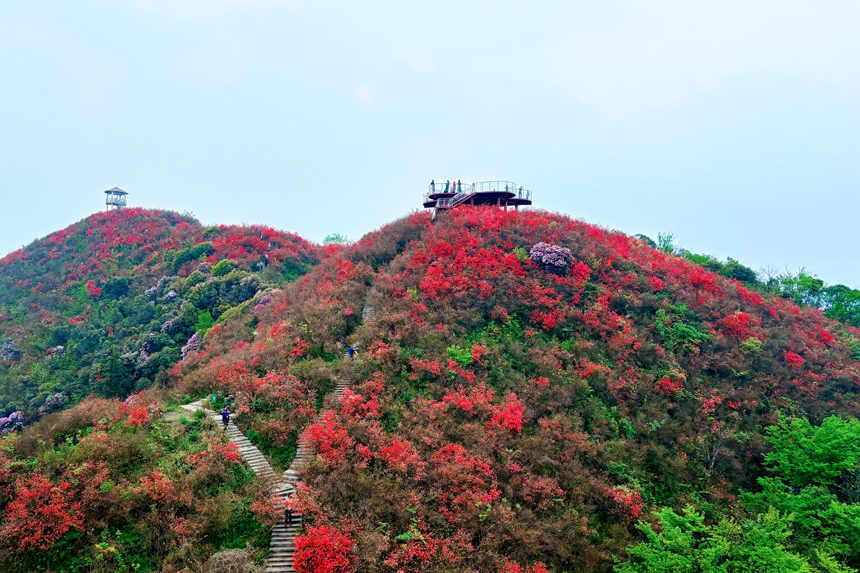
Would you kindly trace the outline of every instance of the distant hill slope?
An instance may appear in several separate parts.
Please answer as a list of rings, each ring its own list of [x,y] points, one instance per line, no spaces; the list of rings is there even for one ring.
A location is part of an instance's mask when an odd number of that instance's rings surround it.
[[[230,310],[253,301],[261,292],[298,278],[321,259],[322,249],[292,234],[260,226],[203,226],[195,219],[167,211],[129,209],[96,214],[0,259],[0,341],[3,345],[0,368],[0,414],[22,409],[27,415],[68,405],[93,392],[107,396],[126,396],[131,392],[151,385],[160,372],[181,358],[182,348],[196,332],[203,333]]]
[[[636,523],[653,520],[656,508],[695,505],[714,519],[737,519],[736,531],[765,519],[737,503],[740,492],[761,490],[774,436],[763,429],[792,415],[817,424],[831,414],[860,415],[860,330],[827,319],[817,309],[801,308],[783,298],[762,294],[628,236],[547,212],[505,212],[490,208],[460,208],[432,223],[425,214],[410,215],[364,238],[338,255],[328,258],[263,306],[211,333],[200,352],[191,352],[172,372],[182,392],[220,391],[236,394],[238,421],[274,442],[289,443],[309,416],[298,416],[307,394],[284,385],[286,370],[303,379],[332,379],[343,360],[343,343],[359,347],[356,381],[336,411],[303,430],[320,455],[309,467],[299,501],[309,523],[295,555],[300,572],[346,562],[359,571],[608,571],[640,537]],[[857,566],[856,558],[833,549],[845,565]],[[793,540],[790,522],[774,527]],[[821,499],[849,499],[822,489]],[[833,548],[848,547],[833,531]],[[774,516],[788,515],[787,505],[777,505]]]

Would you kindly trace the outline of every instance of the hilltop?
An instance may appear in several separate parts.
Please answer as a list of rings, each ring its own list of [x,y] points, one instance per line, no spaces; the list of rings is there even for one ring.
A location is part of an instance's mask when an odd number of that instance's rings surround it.
[[[371,234],[317,266],[264,307],[219,331],[201,352],[190,355],[170,372],[183,393],[230,392],[237,396],[240,423],[288,446],[303,423],[288,399],[272,402],[287,371],[323,390],[330,388],[347,343],[359,348],[354,384],[336,411],[303,430],[320,454],[306,474],[300,502],[307,521],[305,570],[344,571],[331,564],[348,563],[358,571],[607,571],[632,551],[631,571],[652,546],[630,550],[650,530],[654,547],[673,547],[644,524],[673,523],[727,548],[723,560],[758,549],[742,546],[745,536],[763,535],[762,550],[798,566],[792,570],[822,570],[830,560],[857,567],[856,528],[831,513],[860,511],[850,491],[860,442],[855,426],[838,420],[859,415],[860,331],[779,296],[764,294],[634,238],[562,216],[538,211],[506,212],[491,208],[461,208],[432,223],[424,214],[414,214]],[[808,454],[808,464],[845,462],[829,481],[793,473],[777,461],[797,439],[823,440],[816,427],[826,421],[828,430],[849,439]],[[817,492],[815,501],[790,497],[804,488]],[[688,558],[700,559],[691,537]]]
[[[295,235],[260,226],[203,226],[195,219],[169,211],[127,209],[95,214],[0,259],[0,339],[3,343],[3,358],[0,362],[0,406],[7,412],[21,409],[28,416],[74,403],[90,393],[123,397],[152,385],[160,372],[182,358],[182,349],[195,335],[202,336],[216,321],[223,320],[266,290],[297,278],[320,260],[322,249]]]

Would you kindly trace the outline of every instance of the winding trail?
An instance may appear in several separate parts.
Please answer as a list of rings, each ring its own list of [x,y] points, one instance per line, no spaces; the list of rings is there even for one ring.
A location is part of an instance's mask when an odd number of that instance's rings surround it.
[[[296,455],[289,468],[279,478],[266,458],[234,424],[231,418],[226,431],[228,438],[239,447],[240,452],[252,470],[258,475],[276,482],[274,494],[285,500],[296,491],[294,484],[299,478],[301,469],[315,454],[312,447],[301,441],[298,442]],[[284,512],[283,517],[273,528],[269,551],[266,573],[289,573],[294,571],[293,566],[295,539],[302,524],[302,514],[294,513],[289,516]],[[209,414],[209,418],[221,424],[221,417],[219,413],[210,411],[203,407],[204,399],[181,407],[191,413],[201,409]],[[337,383],[332,395],[336,399],[341,397],[345,388],[349,385],[349,379],[341,378]],[[315,421],[319,420],[329,408],[324,407],[318,414]]]

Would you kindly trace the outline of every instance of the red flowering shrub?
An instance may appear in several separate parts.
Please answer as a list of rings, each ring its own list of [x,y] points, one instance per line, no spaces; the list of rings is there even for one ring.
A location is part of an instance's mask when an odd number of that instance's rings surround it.
[[[740,311],[736,311],[720,321],[722,327],[727,334],[738,340],[746,340],[752,335],[750,328],[751,317]]]
[[[524,567],[508,561],[500,571],[500,573],[549,573],[543,563],[539,562],[531,566]]]
[[[380,451],[380,457],[388,466],[391,470],[406,473],[414,472],[418,474],[422,474],[425,464],[415,447],[409,441],[394,439]]]
[[[804,358],[797,354],[793,352],[785,350],[783,353],[785,360],[791,367],[798,368],[802,367],[806,362]]]
[[[678,379],[673,380],[672,378],[667,376],[660,379],[655,389],[655,391],[672,395],[683,389],[683,382]]]
[[[25,479],[21,478],[16,484],[16,495],[6,508],[6,517],[0,535],[0,539],[6,540],[15,552],[33,549],[47,549],[64,536],[69,529],[82,527],[84,517],[80,509],[80,503],[72,499],[70,493],[72,487],[70,483],[55,485],[49,480],[38,474]]]
[[[641,495],[638,491],[634,490],[631,491],[623,488],[619,488],[611,491],[611,495],[617,506],[616,511],[620,512],[628,521],[634,521],[639,519],[643,509],[643,503]]]
[[[86,284],[86,290],[88,295],[95,298],[100,296],[102,292],[102,289],[96,286],[95,280],[89,280]]]
[[[506,399],[504,405],[500,406],[494,407],[488,427],[492,429],[503,429],[513,433],[518,433],[522,431],[523,423],[523,413],[526,411],[521,402],[517,398],[515,394],[510,394]]]
[[[134,394],[118,405],[115,421],[127,416],[126,425],[133,425],[139,427],[149,422],[149,406],[145,397],[145,392]]]
[[[353,571],[355,558],[353,551],[354,542],[345,534],[335,529],[324,525],[316,527],[309,525],[305,534],[297,537],[295,543],[294,568],[299,573],[349,573]]]
[[[432,475],[440,511],[452,524],[473,519],[483,505],[490,504],[502,496],[498,488],[497,477],[488,461],[477,455],[470,455],[461,445],[449,444],[439,448],[431,457],[432,467],[430,471]]]
[[[333,412],[327,412],[320,420],[309,426],[304,431],[302,437],[303,442],[313,447],[321,458],[333,466],[345,462],[349,453],[355,445],[355,441],[349,437],[347,430],[339,421]]]

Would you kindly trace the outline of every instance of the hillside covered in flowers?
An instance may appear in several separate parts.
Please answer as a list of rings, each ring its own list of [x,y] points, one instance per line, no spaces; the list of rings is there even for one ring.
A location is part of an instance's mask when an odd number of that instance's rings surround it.
[[[860,570],[860,329],[771,291],[737,263],[716,272],[639,239],[553,213],[463,206],[432,220],[425,212],[406,216],[348,246],[321,248],[267,228],[209,227],[170,212],[134,211],[96,215],[4,258],[0,265],[0,331],[5,338],[0,364],[6,433],[0,461],[0,548],[12,564],[69,571],[78,554],[130,564],[113,570],[163,571],[214,570],[201,564],[218,549],[262,547],[258,524],[267,523],[266,501],[227,446],[198,439],[203,430],[187,419],[177,429],[149,416],[156,394],[164,403],[231,394],[235,423],[282,470],[290,464],[300,438],[318,453],[304,471],[290,507],[305,517],[296,545],[295,568],[302,573],[495,572],[499,573],[764,571],[849,573]],[[24,515],[48,510],[52,500],[64,508],[62,529],[28,530]],[[93,502],[82,512],[73,498],[104,490],[128,505],[111,511]],[[318,417],[325,397],[342,378],[351,383],[333,409]],[[148,511],[170,540],[162,542],[135,523]],[[232,541],[212,507],[241,523],[242,536]],[[89,398],[68,412],[50,414],[92,393],[126,402]],[[139,445],[126,455],[124,441]]]
[[[373,233],[324,261],[272,299],[274,303],[226,326],[169,372],[180,393],[230,392],[237,397],[238,422],[286,444],[301,433],[319,452],[306,473],[295,504],[305,515],[305,531],[296,544],[298,571],[502,571],[856,571],[860,564],[860,408],[860,330],[786,298],[761,292],[631,237],[562,216],[538,211],[506,212],[491,208],[460,208],[433,221],[416,213]],[[342,373],[344,345],[357,348],[352,385],[336,409],[307,427],[312,399],[304,382],[326,389]]]
[[[243,306],[261,303],[261,293],[299,277],[322,258],[321,249],[295,235],[260,226],[203,226],[195,219],[167,211],[129,209],[95,214],[0,259],[0,407],[6,416],[15,412],[23,418],[68,406],[93,393],[107,397],[122,397],[151,386],[162,372],[195,346],[213,325],[239,312]]]

